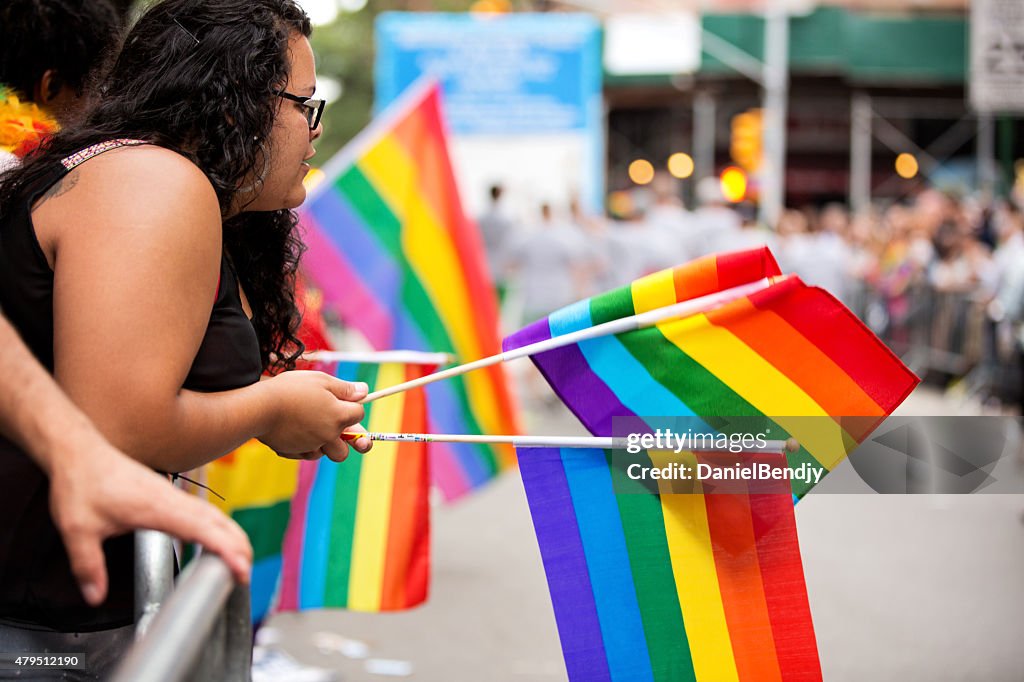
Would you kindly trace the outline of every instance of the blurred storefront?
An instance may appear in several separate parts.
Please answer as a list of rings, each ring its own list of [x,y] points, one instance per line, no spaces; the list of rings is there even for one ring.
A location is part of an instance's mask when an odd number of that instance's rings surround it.
[[[857,200],[858,180],[871,199],[903,197],[924,181],[955,191],[968,192],[986,185],[997,192],[1012,181],[1014,160],[1024,155],[1024,124],[1015,117],[977,117],[967,101],[969,15],[965,0],[876,0],[836,4],[790,3],[788,113],[786,123],[786,205]],[[765,53],[765,19],[757,13],[763,2],[711,2],[712,9],[689,8],[695,29],[680,36],[696,36],[700,43],[699,60],[689,72],[620,73],[610,62],[607,42],[610,23],[625,13],[662,12],[651,3],[563,2],[564,9],[588,9],[604,14],[606,31],[604,87],[608,114],[608,189],[629,187],[629,164],[640,157],[663,169],[671,154],[684,152],[695,160],[694,180],[735,164],[736,116],[762,106],[762,87],[716,57],[726,48],[755,65]],[[898,174],[896,160],[901,153],[913,156],[913,168],[903,164]],[[677,3],[674,17],[687,16],[687,8]]]

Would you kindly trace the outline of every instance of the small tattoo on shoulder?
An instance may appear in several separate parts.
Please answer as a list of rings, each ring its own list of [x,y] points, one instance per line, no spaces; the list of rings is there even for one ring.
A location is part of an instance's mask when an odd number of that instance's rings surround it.
[[[79,176],[76,170],[73,170],[66,175],[56,181],[43,195],[37,206],[50,199],[56,198],[70,191],[79,182]]]

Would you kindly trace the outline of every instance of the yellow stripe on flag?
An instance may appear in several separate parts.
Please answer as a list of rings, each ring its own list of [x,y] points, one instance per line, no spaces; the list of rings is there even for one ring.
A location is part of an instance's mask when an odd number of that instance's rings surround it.
[[[636,314],[675,304],[676,296],[673,272],[670,268],[647,276],[633,282],[631,289],[633,303]]]
[[[704,313],[690,317],[662,324],[657,327],[671,342],[705,368],[759,411],[772,418],[785,429],[822,465],[830,470],[846,455],[846,445],[853,441],[824,409],[784,374],[726,329],[712,324]],[[811,419],[807,417],[824,417],[820,419]]]
[[[690,650],[696,679],[701,681],[730,682],[739,681],[715,564],[704,498],[699,481],[693,481],[693,491],[673,491],[671,480],[658,480],[667,541],[677,593]],[[653,465],[660,468],[677,461],[696,472],[696,457],[688,452],[678,454],[651,450],[649,454]]]
[[[362,462],[359,493],[353,536],[351,570],[349,585],[349,609],[374,612],[380,610],[388,537],[394,493],[393,486],[399,443],[378,442]],[[373,402],[368,431],[396,433],[401,431],[405,394],[400,393]],[[397,362],[380,365],[377,381],[377,386],[392,386],[405,380],[405,367]]]
[[[394,137],[386,137],[371,149],[358,164],[402,225],[401,239],[403,251],[445,325],[457,356],[463,361],[481,358],[483,354],[472,321],[473,307],[467,293],[467,286],[460,261],[449,233],[423,196],[417,182],[417,169],[406,152]],[[501,433],[505,422],[497,410],[496,388],[486,372],[475,372],[464,377],[470,403],[485,433]]]
[[[212,494],[207,497],[210,501],[227,513],[239,509],[268,506],[291,499],[297,488],[299,461],[281,457],[260,441],[253,439],[244,444],[230,454],[207,465],[204,483],[226,500],[222,500]]]

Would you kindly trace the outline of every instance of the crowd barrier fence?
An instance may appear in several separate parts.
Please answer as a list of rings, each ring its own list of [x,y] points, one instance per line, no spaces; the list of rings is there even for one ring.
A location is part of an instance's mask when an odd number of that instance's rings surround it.
[[[154,531],[137,531],[135,581],[137,630],[136,641],[111,679],[115,682],[159,681],[166,682],[251,682],[252,631],[249,589],[236,583],[226,564],[217,556],[206,553],[187,565],[172,590],[173,550],[170,537]]]
[[[897,294],[883,292],[862,281],[855,286],[849,297],[850,308],[916,373],[924,379],[946,385],[959,381],[965,396],[986,402],[994,399],[1001,403],[1020,403],[1022,395],[1021,338],[1019,325],[999,318],[993,312],[991,297],[979,291],[940,291],[925,283],[916,284]]]

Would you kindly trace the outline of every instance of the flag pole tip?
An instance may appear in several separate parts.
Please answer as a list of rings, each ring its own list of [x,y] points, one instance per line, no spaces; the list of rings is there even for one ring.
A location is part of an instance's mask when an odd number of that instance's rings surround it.
[[[791,437],[786,440],[785,445],[785,452],[795,453],[799,451],[800,447],[798,441],[794,438]]]

